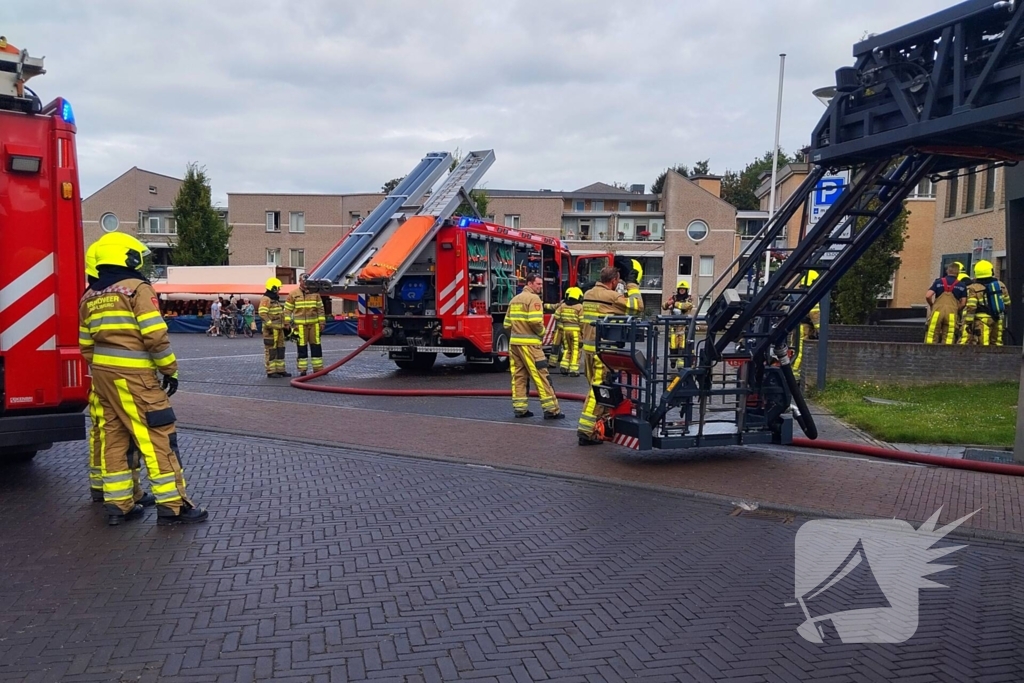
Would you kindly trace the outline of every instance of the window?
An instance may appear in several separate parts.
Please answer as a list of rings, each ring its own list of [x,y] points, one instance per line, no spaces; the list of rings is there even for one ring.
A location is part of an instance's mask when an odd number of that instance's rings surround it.
[[[633,257],[640,263],[643,270],[642,280],[639,284],[641,289],[654,290],[660,290],[662,286],[663,274],[663,258],[659,256],[653,256],[651,257]]]
[[[591,210],[597,212],[604,211],[604,202],[601,200],[593,200]]]
[[[290,266],[296,268],[305,268],[304,259],[304,249],[290,249]]]
[[[157,234],[161,233],[161,222],[160,217],[148,217],[148,232],[152,234]]]
[[[585,204],[584,200],[576,200],[574,203],[574,211],[581,212],[585,211]]]
[[[986,171],[983,197],[982,204],[982,209],[992,209],[994,206],[995,192],[995,182],[996,166],[989,166]]]
[[[266,232],[280,232],[280,212],[276,211],[266,211]]]
[[[965,191],[966,195],[965,202],[965,208],[964,212],[968,214],[973,213],[976,209],[977,181],[977,176],[976,169],[972,168],[967,175]]]
[[[618,204],[618,212],[626,212],[630,211],[630,203],[625,201],[619,201]]]
[[[294,233],[305,233],[305,227],[304,212],[289,212],[289,232]]]
[[[598,236],[598,239],[604,239],[604,236],[608,235],[608,218],[604,217],[596,218],[595,217],[594,224],[595,231]]]
[[[658,212],[658,203],[655,201],[649,201],[647,204],[647,212]]]
[[[277,266],[281,265],[281,249],[266,249],[266,265],[272,265]]]
[[[361,212],[355,211],[350,211],[350,219],[353,224],[358,223],[361,219]]]
[[[952,218],[957,214],[959,177],[955,175],[949,179],[947,185],[948,191],[945,215],[946,218]]]
[[[693,220],[687,228],[687,234],[691,240],[698,242],[704,239],[709,234],[709,229],[706,223],[701,220]]]
[[[155,186],[149,186],[148,189],[148,193],[156,195],[157,193],[157,187]]]
[[[908,197],[912,199],[927,199],[935,197],[935,189],[934,184],[931,179],[927,178],[921,180],[915,189]]]
[[[678,258],[678,270],[677,274],[681,276],[692,276],[692,256],[686,255],[680,255]]]
[[[618,219],[617,226],[618,239],[630,241],[634,240],[635,236],[635,231],[633,221],[626,219]]]
[[[664,240],[664,219],[652,219],[649,226],[650,235],[644,239],[660,241]]]
[[[100,220],[101,226],[104,232],[111,232],[116,231],[119,226],[119,219],[112,213],[104,213]]]
[[[176,221],[173,217],[169,217],[165,219],[164,226],[166,234],[176,234]]]
[[[518,229],[520,228],[520,215],[516,214],[504,214],[504,225],[509,228]]]
[[[699,276],[704,277],[713,277],[715,273],[714,268],[714,256],[700,256],[699,265]]]

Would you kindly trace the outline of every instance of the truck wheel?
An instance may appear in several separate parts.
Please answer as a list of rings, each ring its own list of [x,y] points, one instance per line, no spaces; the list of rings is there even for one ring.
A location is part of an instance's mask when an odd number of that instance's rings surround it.
[[[509,348],[509,336],[507,331],[502,324],[494,324],[492,331],[492,346],[493,352],[492,357],[494,362],[491,366],[492,372],[507,372],[509,368],[509,360],[508,356]]]
[[[416,352],[411,360],[395,360],[397,367],[403,370],[420,371],[420,372],[430,370],[433,366],[436,360],[437,352]]]

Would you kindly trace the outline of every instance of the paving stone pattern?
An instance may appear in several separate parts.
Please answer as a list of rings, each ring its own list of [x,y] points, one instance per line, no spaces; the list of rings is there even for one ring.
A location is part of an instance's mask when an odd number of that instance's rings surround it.
[[[756,513],[731,516],[729,507],[651,491],[281,442],[182,432],[181,442],[191,490],[212,511],[209,524],[190,528],[155,527],[153,512],[133,524],[109,529],[87,495],[84,445],[62,444],[27,465],[6,468],[0,480],[0,517],[7,522],[0,537],[0,681],[316,681],[580,681],[881,681],[1018,681],[1023,677],[1024,553],[1019,545],[975,541],[949,558],[956,567],[937,576],[952,588],[922,591],[919,633],[904,645],[812,645],[795,633],[803,614],[792,606],[794,533],[805,520]]]

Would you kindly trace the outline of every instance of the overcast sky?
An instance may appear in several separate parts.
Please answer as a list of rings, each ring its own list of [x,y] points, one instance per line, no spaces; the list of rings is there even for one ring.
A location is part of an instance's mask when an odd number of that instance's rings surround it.
[[[180,177],[188,160],[203,163],[212,177],[215,199],[223,203],[227,192],[376,192],[387,179],[407,173],[427,151],[495,149],[497,161],[485,179],[485,187],[569,190],[597,181],[650,184],[663,167],[710,157],[713,173],[738,168],[772,147],[779,52],[788,53],[781,142],[788,151],[804,146],[823,108],[810,91],[833,82],[834,69],[852,63],[851,46],[867,32],[879,33],[952,5],[954,0],[660,0],[401,1],[135,0],[2,0],[0,30],[14,45],[46,58],[47,74],[30,82],[45,103],[60,94],[74,104],[84,196],[133,166]]]

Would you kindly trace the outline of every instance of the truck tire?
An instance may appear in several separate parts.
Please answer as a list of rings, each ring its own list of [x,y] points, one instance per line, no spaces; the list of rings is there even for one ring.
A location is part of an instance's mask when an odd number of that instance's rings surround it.
[[[432,369],[437,357],[437,352],[416,352],[411,360],[395,360],[396,365],[399,369],[422,372]]]
[[[509,348],[509,338],[508,331],[504,328],[503,324],[495,323],[492,329],[492,354],[493,362],[490,369],[494,372],[507,372],[509,368],[509,359],[507,355]]]

